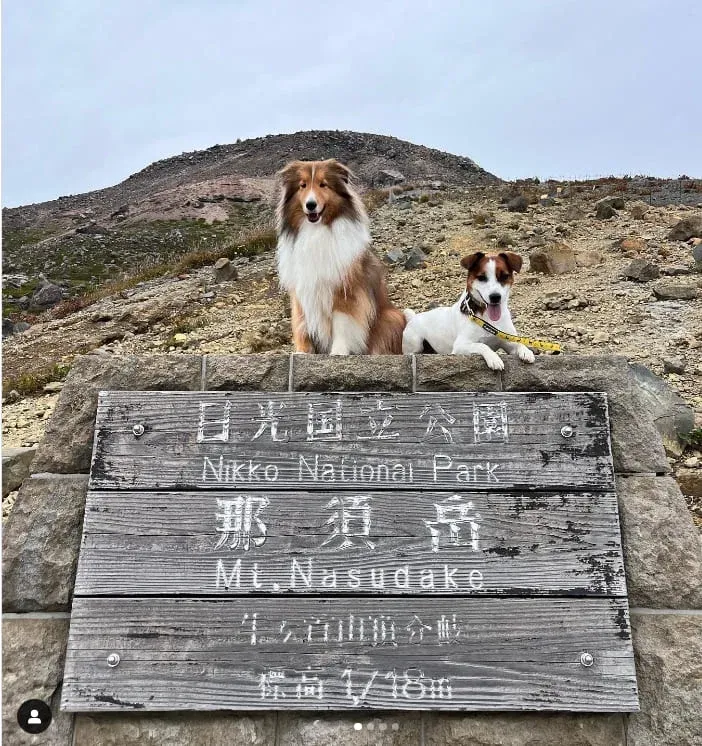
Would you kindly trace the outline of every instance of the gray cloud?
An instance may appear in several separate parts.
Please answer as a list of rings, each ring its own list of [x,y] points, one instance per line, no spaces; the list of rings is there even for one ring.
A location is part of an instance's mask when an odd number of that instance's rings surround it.
[[[682,0],[557,1],[493,2],[358,0],[354,3],[236,2],[221,0],[122,0],[116,3],[82,0],[24,0],[3,5],[3,204],[16,205],[112,185],[156,159],[241,138],[314,128],[349,129],[387,134],[468,156],[501,177],[567,177],[614,173],[688,174],[702,176],[699,30],[702,26],[702,5]]]

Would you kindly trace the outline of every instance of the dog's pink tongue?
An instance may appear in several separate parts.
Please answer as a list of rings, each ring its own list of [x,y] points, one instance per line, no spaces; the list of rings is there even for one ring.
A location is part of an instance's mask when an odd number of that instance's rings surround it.
[[[488,314],[491,321],[499,321],[501,314],[501,304],[489,304],[487,308]]]

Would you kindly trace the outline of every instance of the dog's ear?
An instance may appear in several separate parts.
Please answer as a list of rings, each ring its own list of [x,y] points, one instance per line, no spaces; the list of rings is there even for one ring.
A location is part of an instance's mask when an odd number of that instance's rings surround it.
[[[305,165],[303,161],[296,160],[290,162],[280,170],[277,173],[280,186],[280,194],[281,204],[290,202],[298,190],[300,180],[301,170]]]
[[[302,161],[296,160],[290,162],[277,172],[277,175],[281,182],[285,183],[291,180],[299,173],[300,169],[303,165]]]
[[[473,269],[482,258],[486,256],[485,252],[478,251],[466,256],[461,259],[461,266],[469,272],[471,272]]]
[[[329,171],[341,179],[344,183],[349,184],[354,175],[350,169],[345,165],[339,162],[335,159],[330,159],[326,161],[326,165]]]
[[[503,258],[509,267],[511,271],[516,273],[520,272],[523,262],[522,257],[518,254],[514,252],[509,251],[505,252],[500,252],[499,256]]]

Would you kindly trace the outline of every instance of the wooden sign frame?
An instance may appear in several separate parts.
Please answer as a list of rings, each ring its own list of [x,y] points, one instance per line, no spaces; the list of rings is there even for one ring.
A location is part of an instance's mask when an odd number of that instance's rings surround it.
[[[407,394],[175,392],[104,392],[100,394],[91,477],[69,637],[62,705],[67,710],[363,709],[635,711],[638,705],[605,395],[600,393],[427,393]]]

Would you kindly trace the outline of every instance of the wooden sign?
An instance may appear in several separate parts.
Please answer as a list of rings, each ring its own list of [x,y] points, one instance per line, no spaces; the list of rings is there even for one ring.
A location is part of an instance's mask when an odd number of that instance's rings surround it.
[[[632,711],[638,706],[605,396],[595,393],[541,394],[293,394],[158,392],[108,392],[101,394],[63,689],[63,708],[75,711],[147,709],[383,709]]]
[[[91,487],[109,489],[291,489],[317,490],[400,489],[472,489],[502,491],[509,488],[532,490],[612,487],[613,477],[605,396],[592,394],[354,394],[235,394],[175,392],[161,394],[113,392],[100,398]],[[562,428],[572,428],[572,436],[563,437]]]

